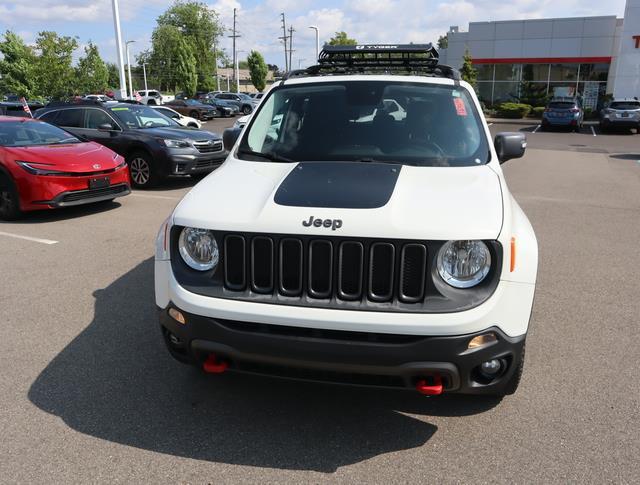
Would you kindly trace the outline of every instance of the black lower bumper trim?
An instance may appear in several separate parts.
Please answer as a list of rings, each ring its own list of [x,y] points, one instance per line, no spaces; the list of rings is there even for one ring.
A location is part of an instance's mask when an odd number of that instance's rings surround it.
[[[500,394],[516,371],[520,362],[526,335],[511,339],[495,327],[477,333],[455,336],[419,336],[391,335],[319,330],[303,331],[299,328],[215,319],[182,312],[186,319],[186,325],[180,324],[169,316],[167,309],[159,309],[159,317],[168,350],[178,360],[200,366],[211,353],[228,362],[230,371],[323,382],[404,389],[414,389],[418,380],[438,375],[442,378],[445,392],[477,394]],[[499,358],[506,366],[499,376],[491,381],[477,374],[480,363]],[[493,331],[498,341],[473,351],[467,348],[472,337]]]
[[[90,189],[64,192],[59,194],[52,200],[38,201],[32,202],[36,204],[48,205],[57,208],[75,206],[110,200],[130,194],[131,192],[129,185],[124,183],[97,189]]]

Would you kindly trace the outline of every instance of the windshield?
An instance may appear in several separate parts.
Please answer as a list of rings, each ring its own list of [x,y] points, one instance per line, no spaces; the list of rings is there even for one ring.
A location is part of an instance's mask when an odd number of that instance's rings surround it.
[[[176,122],[159,112],[146,106],[134,105],[129,106],[117,106],[109,109],[124,125],[131,129],[179,126]]]
[[[17,147],[62,144],[80,143],[80,140],[67,132],[55,126],[43,122],[18,121],[14,122],[0,122],[0,146]]]
[[[468,92],[460,87],[391,81],[348,81],[278,87],[270,93],[242,140],[239,151],[240,158],[247,160],[300,161],[350,161],[399,163],[424,166],[467,166],[488,163],[490,151],[480,118]]]
[[[635,110],[640,109],[640,102],[628,101],[622,101],[620,102],[612,102],[610,106],[611,109],[624,110]]]

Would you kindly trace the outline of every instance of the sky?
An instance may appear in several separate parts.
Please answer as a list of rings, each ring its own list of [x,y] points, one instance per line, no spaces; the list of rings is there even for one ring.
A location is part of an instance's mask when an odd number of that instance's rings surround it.
[[[312,64],[315,53],[315,32],[307,26],[314,25],[319,27],[321,45],[337,31],[344,31],[361,43],[414,43],[434,42],[453,25],[458,25],[464,32],[471,21],[480,21],[610,15],[623,17],[625,0],[478,0],[472,1],[408,0],[201,0],[218,13],[225,27],[231,28],[234,8],[238,10],[238,51],[242,60],[252,48],[261,51],[268,63],[284,66],[284,49],[278,37],[282,35],[280,12],[286,13],[287,26],[295,27],[294,38],[293,68]],[[103,57],[111,62],[116,60],[114,28],[111,0],[0,0],[0,31],[13,30],[31,44],[39,31],[53,30],[62,35],[77,36],[81,48],[90,40],[97,44]],[[156,19],[174,0],[119,0],[123,40],[136,40],[131,46],[132,56],[148,48]],[[221,44],[230,53],[232,40],[226,37]]]

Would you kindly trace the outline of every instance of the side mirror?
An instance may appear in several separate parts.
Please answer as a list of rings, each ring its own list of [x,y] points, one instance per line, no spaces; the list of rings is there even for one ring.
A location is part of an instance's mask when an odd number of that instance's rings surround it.
[[[524,155],[527,144],[525,135],[523,133],[513,132],[504,132],[496,134],[494,141],[494,146],[501,164],[511,159],[520,158]]]
[[[98,126],[98,128],[99,131],[110,131],[114,130],[114,128],[112,124],[108,123],[105,123]]]
[[[242,130],[241,128],[229,128],[223,131],[223,142],[225,150],[230,151],[235,144]]]

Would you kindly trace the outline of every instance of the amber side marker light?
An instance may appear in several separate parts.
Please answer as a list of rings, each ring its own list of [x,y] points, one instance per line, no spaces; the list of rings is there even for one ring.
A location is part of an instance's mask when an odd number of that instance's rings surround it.
[[[510,272],[512,272],[515,270],[516,258],[516,241],[515,237],[512,237],[511,240],[510,245],[511,253],[510,268]]]
[[[493,332],[477,336],[470,340],[468,346],[468,350],[477,349],[485,346],[497,341],[497,337]]]
[[[183,314],[178,310],[174,308],[170,308],[168,312],[169,316],[170,316],[179,323],[183,325],[186,324],[186,320]]]

